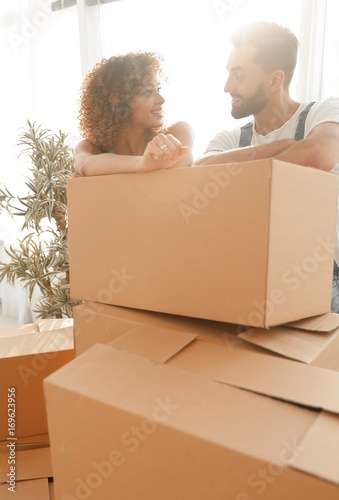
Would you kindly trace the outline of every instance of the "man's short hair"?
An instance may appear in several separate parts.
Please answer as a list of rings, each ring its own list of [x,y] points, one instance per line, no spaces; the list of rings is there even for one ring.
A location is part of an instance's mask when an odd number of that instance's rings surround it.
[[[268,73],[280,69],[284,71],[285,76],[284,87],[288,88],[294,73],[299,45],[298,39],[288,28],[281,26],[276,23],[272,23],[261,21],[260,22],[252,23],[239,28],[235,31],[231,39],[233,46],[236,47],[247,45],[251,45],[256,48],[256,52],[253,62],[259,65]]]

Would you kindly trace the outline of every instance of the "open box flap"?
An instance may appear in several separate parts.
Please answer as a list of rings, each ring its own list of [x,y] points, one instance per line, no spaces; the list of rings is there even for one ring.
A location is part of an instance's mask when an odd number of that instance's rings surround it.
[[[312,317],[288,323],[287,327],[288,326],[298,329],[310,331],[323,332],[327,332],[332,331],[339,328],[339,314],[333,313],[328,313],[321,315]]]
[[[305,453],[300,453],[293,461],[290,466],[294,468],[322,478],[335,483],[339,485],[339,416],[325,412],[321,412],[300,444],[300,449],[305,451]]]
[[[339,414],[339,373],[334,371],[314,366],[305,365],[295,361],[249,351],[235,345],[232,349],[225,349],[221,350],[215,345],[197,340],[168,362],[172,366],[184,369],[220,382],[258,393],[312,408],[323,409]]]
[[[300,442],[316,417],[313,411],[266,397],[213,381],[185,370],[178,369],[168,364],[156,363],[135,354],[119,350],[112,346],[96,344],[73,361],[48,377],[44,381],[48,407],[53,392],[58,399],[63,390],[72,397],[75,393],[78,402],[84,398],[89,400],[103,403],[108,411],[114,409],[116,433],[120,417],[122,429],[126,428],[126,416],[133,414],[139,419],[156,417],[155,409],[160,402],[166,402],[170,409],[167,419],[158,422],[173,431],[197,437],[201,440],[212,443],[218,447],[223,447],[267,461],[273,460],[280,453],[283,440]],[[277,416],[272,420],[272,413]],[[53,413],[56,422],[58,417]]]
[[[305,363],[311,364],[339,334],[338,330],[330,331],[320,334],[314,331],[307,331],[297,330],[287,327],[276,327],[268,330],[259,328],[250,329],[238,335],[238,337],[250,343],[288,358]]]
[[[196,335],[191,333],[179,332],[172,330],[166,330],[162,328],[141,325],[134,328],[117,339],[109,343],[112,346],[117,349],[140,355],[153,361],[163,363],[167,361],[195,339]]]

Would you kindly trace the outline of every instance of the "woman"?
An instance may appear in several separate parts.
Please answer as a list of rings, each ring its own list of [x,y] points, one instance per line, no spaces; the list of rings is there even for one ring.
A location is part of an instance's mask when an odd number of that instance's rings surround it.
[[[193,135],[191,127],[186,122],[179,122],[165,129],[163,105],[165,100],[160,93],[159,82],[162,75],[161,59],[152,52],[137,52],[119,56],[114,56],[96,65],[83,81],[80,109],[80,130],[84,139],[75,148],[75,176],[86,176],[130,172],[146,172],[174,166],[190,166],[193,161],[192,155]]]

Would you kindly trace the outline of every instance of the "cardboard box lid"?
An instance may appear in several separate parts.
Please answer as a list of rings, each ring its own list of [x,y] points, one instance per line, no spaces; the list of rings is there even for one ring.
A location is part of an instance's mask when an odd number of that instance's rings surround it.
[[[339,373],[321,368],[302,364],[295,361],[244,350],[241,345],[235,346],[233,350],[221,349],[212,344],[197,340],[191,344],[168,362],[170,366],[185,369],[217,381],[283,400],[317,409],[325,409],[339,414]]]
[[[21,451],[15,451],[15,463],[16,481],[44,478],[48,478],[53,476],[50,448],[46,447],[44,448]],[[9,447],[6,451],[1,451],[0,460],[0,483],[6,483],[8,479],[9,467],[7,462],[9,450]],[[8,441],[8,445],[14,441]]]
[[[74,322],[73,318],[54,318],[52,319],[44,319],[37,322],[37,324],[39,331],[57,330],[62,328],[73,327],[74,323]]]
[[[331,393],[330,401],[325,402],[326,397],[322,399],[323,408],[328,405],[338,413],[339,407],[337,400],[339,377],[335,373],[336,389],[332,392],[332,382],[326,378],[332,373],[326,370],[309,368],[297,363],[280,363],[280,359],[250,353],[242,350],[238,345],[233,352],[227,349],[222,351],[211,344],[206,350],[206,342],[205,349],[197,353],[193,360],[194,372],[200,375],[208,373],[209,378],[260,393],[317,408],[321,402],[321,395]],[[308,473],[339,484],[339,416],[330,414],[323,411],[317,419],[308,433],[298,446],[298,452],[291,460],[291,466]],[[185,349],[178,351],[179,359],[184,357],[188,352],[184,363],[177,364],[178,357],[172,357],[168,364],[185,369],[192,369],[192,352],[198,345],[203,346],[204,342],[196,341],[188,343]],[[115,347],[119,348],[128,346],[124,341],[124,337],[129,337],[128,343],[133,346],[133,352],[138,354],[147,355],[144,344],[140,350],[138,346],[142,344],[139,337],[138,342],[133,342],[132,338],[143,332],[136,329],[117,340]],[[216,371],[217,361],[222,359],[221,352],[227,353],[223,364]],[[153,338],[162,333],[153,328]],[[287,382],[285,389],[280,381],[285,379]],[[261,369],[263,376],[257,376]],[[217,356],[210,356],[213,351]],[[151,337],[144,342],[152,341]],[[202,368],[202,364],[206,367],[206,371]],[[261,384],[267,380],[269,384]],[[227,373],[232,373],[229,379]],[[245,375],[239,378],[239,373]],[[279,368],[272,370],[272,366]],[[232,379],[233,374],[236,380]],[[302,452],[307,449],[307,453]]]
[[[19,336],[36,332],[40,331],[39,330],[39,328],[37,324],[33,323],[31,324],[4,326],[0,328],[0,342],[2,338],[6,338],[14,336]]]
[[[230,348],[221,349],[217,345],[187,337],[188,342],[184,339],[180,342],[180,334],[171,353],[167,353],[168,359],[168,365],[183,369],[206,377],[210,379],[290,402],[304,405],[311,408],[325,409],[339,414],[339,373],[317,367],[303,365],[297,362],[250,351],[238,343]],[[161,348],[166,339],[161,339],[165,331],[152,328],[152,335],[147,335],[147,329],[137,328],[111,343],[115,348],[130,349],[136,354],[148,357],[151,351],[153,359],[159,360],[164,358],[161,354],[157,355],[156,351]],[[158,336],[159,340],[155,341]]]
[[[11,336],[4,338],[0,338],[0,358],[11,358],[21,356],[69,350],[74,349],[73,332],[73,327],[68,327],[55,330],[30,332],[29,334]]]
[[[107,413],[110,408],[120,412],[122,429],[126,430],[125,416],[135,415],[139,418],[154,419],[159,423],[177,432],[184,433],[212,443],[217,446],[221,446],[268,461],[279,455],[284,441],[300,441],[315,418],[315,412],[301,408],[222,384],[166,364],[157,364],[145,358],[118,350],[111,346],[96,344],[73,361],[48,377],[44,381],[47,405],[50,414],[53,408],[51,400],[55,394],[54,404],[58,405],[60,394],[67,393],[72,400],[80,402],[84,398],[103,404]],[[157,419],[156,408],[167,408],[167,419]]]
[[[300,445],[308,453],[301,453],[291,462],[291,467],[325,479],[334,483],[339,484],[339,420],[338,416],[325,412],[321,412],[311,427],[306,436],[303,440]]]
[[[274,327],[270,329],[252,328],[243,333],[239,334],[240,338],[250,343],[286,357],[309,364],[313,363],[324,351],[339,335],[339,314],[330,313],[328,314],[291,323],[285,326]]]
[[[0,484],[0,496],[1,500],[50,500],[50,495],[49,488],[48,479],[38,479],[34,480],[19,481],[16,485],[15,493],[8,491],[8,485],[4,484]]]

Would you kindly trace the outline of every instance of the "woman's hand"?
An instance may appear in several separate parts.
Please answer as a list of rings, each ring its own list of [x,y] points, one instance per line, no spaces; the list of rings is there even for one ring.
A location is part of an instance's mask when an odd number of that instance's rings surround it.
[[[187,154],[189,148],[185,146],[182,146],[181,142],[171,134],[166,134],[160,133],[151,140],[148,144],[143,155],[141,165],[141,170],[145,172],[166,168],[167,168],[173,165],[182,157]]]

